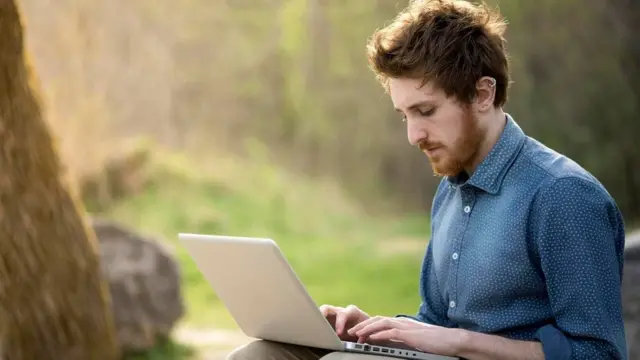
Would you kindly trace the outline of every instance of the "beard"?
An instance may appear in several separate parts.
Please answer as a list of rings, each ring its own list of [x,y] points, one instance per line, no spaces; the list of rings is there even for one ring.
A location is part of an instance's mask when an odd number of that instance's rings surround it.
[[[441,177],[448,176],[456,176],[463,172],[465,168],[472,164],[480,146],[482,141],[482,135],[483,133],[478,124],[478,119],[469,106],[464,106],[462,109],[463,114],[462,129],[460,135],[451,146],[444,146],[432,155],[429,155],[426,150],[434,147],[430,144],[419,144],[420,149],[427,154],[433,170],[434,174]]]

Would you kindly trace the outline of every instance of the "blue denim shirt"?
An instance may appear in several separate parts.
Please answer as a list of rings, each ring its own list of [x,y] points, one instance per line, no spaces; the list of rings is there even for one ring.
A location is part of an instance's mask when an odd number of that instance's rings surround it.
[[[512,118],[507,114],[507,124],[498,142],[470,178],[462,176],[443,178],[433,199],[431,236],[423,263],[421,278],[422,303],[415,318],[428,323],[499,335],[513,339],[541,341],[546,359],[627,359],[627,353],[621,306],[621,280],[623,269],[624,233],[623,219],[613,199],[595,178],[573,161],[525,135]]]

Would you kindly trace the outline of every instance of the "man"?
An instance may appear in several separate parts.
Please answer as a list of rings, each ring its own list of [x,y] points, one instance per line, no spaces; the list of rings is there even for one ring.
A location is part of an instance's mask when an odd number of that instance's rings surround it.
[[[622,217],[613,199],[595,178],[573,161],[525,135],[514,119],[503,111],[509,83],[508,64],[503,35],[506,25],[498,13],[484,6],[451,0],[413,1],[389,26],[376,32],[367,46],[370,65],[406,124],[409,142],[426,154],[435,173],[443,177],[433,200],[431,217],[432,229],[420,279],[422,303],[416,316],[372,317],[353,305],[346,308],[323,306],[322,310],[343,340],[375,343],[395,342],[399,345],[432,353],[474,360],[495,359],[626,359],[627,354],[621,308],[620,286],[623,266],[624,230]],[[329,354],[322,350],[257,341],[234,351],[231,359],[308,359],[329,358],[352,359],[363,355]]]

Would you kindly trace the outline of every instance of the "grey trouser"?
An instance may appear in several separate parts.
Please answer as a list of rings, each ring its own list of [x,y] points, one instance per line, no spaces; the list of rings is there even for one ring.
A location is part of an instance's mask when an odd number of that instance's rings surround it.
[[[398,360],[395,358],[364,354],[357,354],[341,352],[334,352],[326,350],[279,343],[262,340],[256,340],[236,349],[228,356],[227,360],[316,360],[320,359],[325,360]]]

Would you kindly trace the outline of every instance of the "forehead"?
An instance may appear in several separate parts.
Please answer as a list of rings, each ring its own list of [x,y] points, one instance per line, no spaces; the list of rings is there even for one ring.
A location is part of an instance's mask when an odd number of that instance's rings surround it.
[[[401,110],[405,110],[419,103],[429,102],[438,103],[446,98],[444,92],[437,88],[430,82],[423,85],[422,83],[422,79],[410,78],[394,78],[389,80],[389,90],[392,101],[395,108]]]

